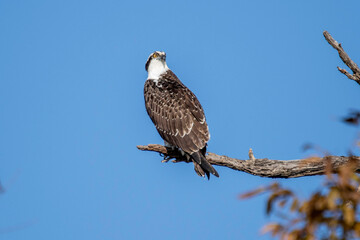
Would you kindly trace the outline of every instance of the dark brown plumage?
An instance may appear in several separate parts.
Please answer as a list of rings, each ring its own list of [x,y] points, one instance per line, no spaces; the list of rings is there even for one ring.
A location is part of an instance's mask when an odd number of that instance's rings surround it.
[[[205,157],[207,143],[210,137],[203,109],[197,98],[177,77],[164,63],[167,69],[155,79],[152,79],[149,73],[149,78],[145,81],[144,92],[145,104],[147,112],[160,135],[166,143],[182,150],[187,157],[193,161],[195,170],[198,175],[209,177],[210,173],[218,177],[218,173],[207,161]],[[148,69],[151,55],[147,63]]]

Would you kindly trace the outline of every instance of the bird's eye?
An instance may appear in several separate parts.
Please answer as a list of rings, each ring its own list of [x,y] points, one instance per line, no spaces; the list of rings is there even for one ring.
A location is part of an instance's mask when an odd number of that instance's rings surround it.
[[[155,52],[153,55],[153,58],[157,58],[159,55],[159,54]]]

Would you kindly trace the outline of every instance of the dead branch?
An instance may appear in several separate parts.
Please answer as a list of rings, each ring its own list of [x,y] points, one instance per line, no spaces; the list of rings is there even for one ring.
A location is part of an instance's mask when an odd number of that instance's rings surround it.
[[[342,166],[348,163],[350,159],[355,160],[357,163],[356,171],[360,173],[360,157],[330,156],[322,157],[314,157],[305,159],[293,160],[271,160],[266,158],[260,159],[255,158],[251,149],[250,149],[249,154],[250,160],[242,160],[212,153],[208,153],[206,157],[209,162],[213,165],[224,166],[236,170],[248,173],[257,176],[272,178],[292,178],[326,174],[326,165],[329,161],[333,171],[336,171]],[[174,158],[173,162],[188,162],[178,152],[157,144],[150,144],[143,146],[137,146],[138,149],[144,151],[151,151],[159,153],[165,157],[165,161]]]
[[[336,41],[330,34],[329,32],[325,31],[324,30],[323,34],[328,43],[334,48],[338,51],[340,57],[345,64],[352,70],[353,74],[351,74],[344,69],[337,67],[339,71],[345,75],[350,79],[356,81],[360,86],[360,70],[356,63],[353,61],[352,60],[344,50],[341,45],[341,44]]]

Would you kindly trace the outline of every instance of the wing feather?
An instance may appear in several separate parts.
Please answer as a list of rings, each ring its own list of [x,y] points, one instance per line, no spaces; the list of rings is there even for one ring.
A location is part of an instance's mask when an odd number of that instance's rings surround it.
[[[144,93],[145,103],[148,114],[155,125],[162,138],[172,145],[180,148],[187,153],[191,154],[204,148],[209,139],[208,127],[205,120],[204,112],[196,96],[187,88],[183,85],[171,71],[169,71],[158,80],[158,84],[156,87],[156,82],[149,80],[145,81]]]

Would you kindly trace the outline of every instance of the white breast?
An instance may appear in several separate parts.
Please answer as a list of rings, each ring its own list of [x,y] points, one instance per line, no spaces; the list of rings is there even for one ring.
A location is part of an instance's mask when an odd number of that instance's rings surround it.
[[[161,75],[165,73],[169,69],[166,63],[156,59],[153,59],[150,63],[148,69],[148,79],[152,79],[155,81],[157,81]]]

